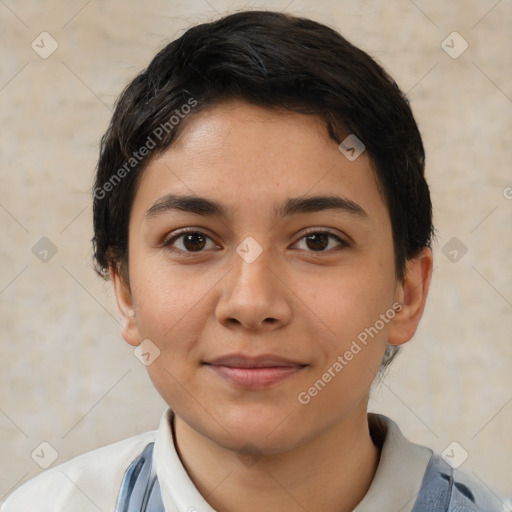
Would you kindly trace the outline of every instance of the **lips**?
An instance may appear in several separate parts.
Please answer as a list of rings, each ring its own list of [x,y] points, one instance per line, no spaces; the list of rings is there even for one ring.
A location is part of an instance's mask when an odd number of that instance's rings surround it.
[[[281,367],[304,366],[304,364],[278,356],[270,355],[246,356],[239,354],[229,355],[220,357],[207,362],[206,364],[209,364],[217,366],[224,366],[234,368],[258,368]]]
[[[240,354],[232,354],[210,360],[205,363],[216,375],[225,379],[236,385],[244,387],[265,387],[282,381],[290,377],[303,369],[308,365],[292,360],[274,355],[247,356]]]

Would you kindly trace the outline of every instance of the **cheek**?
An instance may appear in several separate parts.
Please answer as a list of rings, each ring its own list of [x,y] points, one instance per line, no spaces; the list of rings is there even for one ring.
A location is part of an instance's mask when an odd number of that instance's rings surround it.
[[[375,262],[370,265],[353,266],[336,269],[335,274],[320,283],[307,280],[303,283],[301,298],[309,307],[309,318],[314,320],[319,330],[316,337],[317,353],[323,352],[318,365],[313,368],[307,386],[302,391],[307,394],[302,396],[315,402],[313,409],[325,407],[337,403],[342,414],[342,403],[347,405],[355,403],[365,395],[378,371],[385,351],[390,324],[396,311],[392,310],[394,286],[394,267],[390,265],[383,268],[381,264]]]
[[[316,322],[326,334],[315,337],[317,345],[317,354],[322,353],[318,360],[319,364],[311,368],[307,381],[300,391],[302,394],[297,397],[300,404],[307,404],[307,414],[314,416],[330,409],[336,417],[343,417],[364,398],[377,374],[384,355],[390,323],[394,312],[388,299],[392,296],[388,290],[377,294],[374,288],[370,294],[366,287],[360,286],[353,290],[349,290],[348,285],[343,291],[333,286],[325,289],[325,293],[310,296],[311,301],[316,296],[316,305],[311,307],[323,311],[322,322]]]
[[[317,325],[326,335],[330,341],[329,346],[337,350],[342,350],[352,340],[356,339],[359,334],[372,327],[392,305],[394,289],[394,279],[393,269],[382,269],[380,265],[375,264],[371,266],[353,266],[334,269],[332,273],[321,280],[310,278],[302,279],[298,294],[301,298],[309,317],[317,320]],[[389,327],[387,322],[383,327],[379,321],[378,328],[384,338]],[[333,345],[332,340],[338,340]]]
[[[218,277],[209,275],[199,276],[177,266],[155,265],[146,266],[139,275],[134,286],[136,302],[137,324],[141,339],[149,338],[160,350],[159,356],[146,368],[149,376],[155,387],[167,403],[185,414],[192,406],[188,390],[194,389],[195,366],[198,362],[205,326],[213,313],[212,297]]]
[[[199,274],[177,265],[162,264],[162,262],[148,260],[138,267],[132,266],[138,270],[133,277],[132,284],[138,329],[141,339],[148,338],[158,345],[160,350],[176,354],[184,350],[195,341],[208,318],[212,315],[211,297],[215,284],[220,278],[214,273]]]

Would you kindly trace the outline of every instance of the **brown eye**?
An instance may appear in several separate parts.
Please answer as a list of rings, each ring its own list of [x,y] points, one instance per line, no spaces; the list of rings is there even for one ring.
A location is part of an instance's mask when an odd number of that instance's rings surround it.
[[[306,243],[309,249],[317,251],[323,251],[329,244],[329,235],[324,233],[316,233],[314,234],[308,235],[304,238],[306,238]]]
[[[310,252],[329,252],[332,250],[337,250],[349,247],[351,245],[339,236],[328,231],[311,231],[305,235],[296,243],[300,248]]]
[[[191,233],[189,234],[183,235],[183,244],[186,250],[193,252],[202,250],[206,244],[206,238],[200,233]]]
[[[217,247],[209,237],[203,233],[195,231],[182,231],[172,237],[163,244],[166,247],[174,251],[188,253],[201,252],[206,248]]]

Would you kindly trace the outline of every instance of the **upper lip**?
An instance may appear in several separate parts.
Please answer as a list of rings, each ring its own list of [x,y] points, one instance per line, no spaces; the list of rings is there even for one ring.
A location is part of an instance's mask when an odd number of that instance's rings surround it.
[[[255,356],[249,356],[241,354],[228,354],[211,360],[205,361],[208,364],[218,366],[223,366],[235,368],[258,368],[283,367],[306,366],[304,363],[302,363],[276,355],[266,354]]]

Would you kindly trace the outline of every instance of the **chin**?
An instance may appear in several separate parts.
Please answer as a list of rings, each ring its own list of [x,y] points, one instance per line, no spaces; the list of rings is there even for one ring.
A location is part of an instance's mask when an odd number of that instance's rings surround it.
[[[247,407],[222,415],[222,424],[230,435],[226,435],[226,439],[232,443],[235,450],[246,444],[254,445],[268,454],[282,452],[296,444],[296,439],[300,435],[294,414],[281,409],[277,411],[272,409],[265,410],[265,407],[259,406]]]
[[[301,442],[297,432],[283,429],[279,435],[273,433],[269,436],[263,428],[259,430],[257,428],[229,437],[226,441],[225,448],[230,449],[236,453],[253,455],[254,457],[261,456],[269,456],[278,455],[292,450]]]

